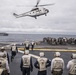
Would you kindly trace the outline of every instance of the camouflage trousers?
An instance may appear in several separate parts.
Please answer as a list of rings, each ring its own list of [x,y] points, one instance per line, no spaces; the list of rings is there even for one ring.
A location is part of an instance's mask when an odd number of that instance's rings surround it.
[[[7,70],[4,70],[2,73],[2,75],[8,75]]]
[[[53,71],[52,75],[62,75],[62,72],[60,71]]]
[[[70,74],[70,73],[67,75],[76,75],[76,74]]]

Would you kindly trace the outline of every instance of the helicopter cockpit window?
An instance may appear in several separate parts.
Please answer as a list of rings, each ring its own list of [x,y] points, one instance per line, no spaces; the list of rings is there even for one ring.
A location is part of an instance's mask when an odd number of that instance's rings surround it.
[[[36,9],[32,9],[31,11],[35,11],[40,9],[38,8],[34,8]]]

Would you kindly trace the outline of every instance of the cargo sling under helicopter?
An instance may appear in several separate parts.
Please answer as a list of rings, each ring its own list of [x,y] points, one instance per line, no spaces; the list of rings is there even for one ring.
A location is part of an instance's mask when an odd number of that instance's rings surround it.
[[[37,3],[33,9],[27,12],[20,14],[13,13],[13,15],[17,18],[28,16],[33,17],[34,17],[36,20],[38,16],[45,15],[46,16],[49,11],[48,9],[42,7],[45,6],[53,5],[55,4],[51,4],[39,5],[40,0],[38,0]]]

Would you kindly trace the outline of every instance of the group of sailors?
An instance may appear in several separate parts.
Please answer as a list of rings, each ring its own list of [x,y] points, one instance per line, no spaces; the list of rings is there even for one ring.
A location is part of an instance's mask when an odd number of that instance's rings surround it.
[[[47,75],[47,67],[51,67],[51,71],[52,75],[62,75],[65,67],[65,64],[63,58],[59,57],[61,56],[60,52],[55,52],[54,54],[54,58],[51,60],[50,61],[47,57],[46,59],[44,52],[40,52],[39,55],[40,56],[36,61],[34,64],[35,68],[39,69],[38,70],[38,71],[37,75]],[[32,58],[29,54],[29,50],[26,50],[24,53],[24,54],[21,59],[21,63],[20,66],[22,73],[22,75],[30,75],[30,72],[34,71],[33,70]],[[68,75],[76,75],[76,54],[72,54],[71,58],[73,59],[69,61],[67,65],[67,69],[69,70],[68,73]]]
[[[69,38],[63,37],[55,38],[49,37],[45,37],[44,39],[43,37],[43,42],[45,42],[51,45],[68,45],[68,44],[72,45],[76,45],[76,38]]]
[[[47,67],[51,67],[51,71],[49,71],[53,74],[51,75],[62,75],[65,67],[65,64],[63,58],[61,58],[61,56],[60,52],[55,52],[54,54],[54,58],[51,60],[45,57],[45,56],[44,52],[40,52],[39,55],[40,57],[36,59],[36,61],[34,63],[34,67],[38,69],[38,71],[37,75],[47,75]],[[33,64],[32,57],[29,53],[29,50],[25,50],[24,53],[21,58],[20,64],[20,68],[22,72],[22,75],[30,75],[30,72],[34,71],[33,70]],[[9,63],[9,57],[7,52],[6,52],[4,47],[1,47],[0,52],[0,75],[10,75],[10,70],[9,65],[10,61]],[[76,54],[73,53],[71,57],[73,59],[71,60],[67,63],[67,68],[69,71],[68,70],[68,75],[76,75]],[[11,48],[11,59],[13,59],[18,51],[16,45],[14,44]]]
[[[33,51],[35,43],[33,40],[31,43],[27,40],[22,44],[24,45],[26,50],[29,50],[31,46],[31,50]]]

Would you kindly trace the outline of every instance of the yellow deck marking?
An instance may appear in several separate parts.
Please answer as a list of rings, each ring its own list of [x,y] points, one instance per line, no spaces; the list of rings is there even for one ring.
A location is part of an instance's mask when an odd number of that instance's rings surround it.
[[[76,50],[74,49],[47,49],[37,48],[39,49],[35,48],[34,50],[43,51],[55,51],[66,52],[76,52]],[[24,50],[24,48],[18,48],[18,50]],[[30,50],[31,50],[31,49],[30,48]]]

